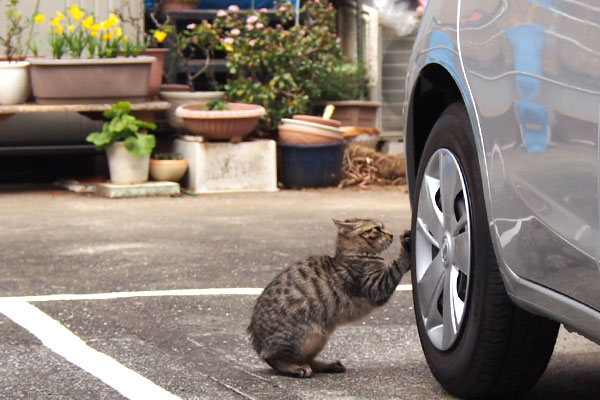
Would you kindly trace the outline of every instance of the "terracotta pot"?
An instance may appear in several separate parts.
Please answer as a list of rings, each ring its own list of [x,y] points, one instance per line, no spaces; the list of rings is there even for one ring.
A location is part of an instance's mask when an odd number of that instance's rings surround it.
[[[125,148],[124,142],[117,142],[110,146],[106,151],[108,161],[110,177],[111,182],[115,184],[134,184],[146,182],[148,180],[149,168],[149,155],[136,157]]]
[[[279,142],[287,144],[291,144],[312,145],[338,142],[343,140],[343,132],[338,128],[317,123],[294,119],[288,119],[284,118],[278,128],[279,134]]]
[[[161,87],[163,77],[163,73],[165,61],[169,51],[169,49],[163,48],[147,48],[141,55],[155,57],[156,60],[153,62],[150,70],[149,93],[149,98],[152,99],[156,97]]]
[[[171,105],[170,109],[167,112],[167,120],[170,126],[177,131],[181,131],[185,130],[185,125],[182,119],[176,115],[175,111],[180,105],[192,103],[203,102],[214,100],[220,100],[224,98],[225,93],[221,91],[197,91],[193,92],[187,91],[161,91],[159,93],[159,97],[163,100],[168,101]]]
[[[191,134],[202,136],[209,139],[228,140],[233,143],[241,141],[243,137],[252,132],[256,127],[261,116],[266,114],[266,110],[261,106],[252,104],[236,103],[227,103],[228,110],[223,110],[213,111],[204,109],[206,102],[200,102],[179,106],[176,111],[176,115],[182,118],[186,128]]]
[[[0,82],[2,82],[2,88],[0,91],[0,105],[20,104],[26,101],[30,92],[29,67],[30,63],[23,61],[12,62],[4,61],[0,61]]]
[[[181,179],[187,170],[188,166],[187,160],[183,159],[164,160],[160,159],[150,159],[150,174],[153,179],[159,181],[171,181],[176,182]]]
[[[326,119],[319,116],[307,115],[294,115],[292,119],[297,120],[309,122],[326,125],[329,126],[338,128],[341,126],[341,122],[337,120],[331,119]]]
[[[142,102],[148,100],[150,68],[155,57],[143,56],[136,57],[121,57],[105,59],[54,59],[36,58],[28,59],[31,65],[30,69],[33,94],[37,103],[44,104],[99,103],[115,103],[119,101]]]
[[[198,3],[198,1],[194,1],[172,0],[166,0],[163,4],[163,10],[168,11],[177,11],[196,10]]]

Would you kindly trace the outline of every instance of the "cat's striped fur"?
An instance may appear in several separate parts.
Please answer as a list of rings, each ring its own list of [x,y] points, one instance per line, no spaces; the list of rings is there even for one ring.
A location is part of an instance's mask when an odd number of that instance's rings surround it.
[[[309,377],[315,372],[344,372],[345,368],[341,362],[322,362],[315,359],[336,327],[342,324],[362,318],[376,307],[385,304],[391,296],[404,273],[410,269],[410,236],[407,231],[401,236],[402,248],[399,258],[389,265],[378,255],[391,244],[393,237],[380,222],[368,219],[351,219],[343,221],[333,221],[339,229],[335,256],[313,256],[281,272],[269,283],[257,300],[248,330],[254,348],[260,357],[279,372],[299,377]]]

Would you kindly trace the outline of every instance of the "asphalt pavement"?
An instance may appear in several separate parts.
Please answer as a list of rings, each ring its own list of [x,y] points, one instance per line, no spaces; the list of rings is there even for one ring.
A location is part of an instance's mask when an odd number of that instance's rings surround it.
[[[410,225],[410,208],[404,187],[368,190],[336,189],[205,195],[164,198],[108,199],[51,188],[29,188],[0,186],[0,399],[172,399],[451,399],[432,377],[422,354],[415,325],[409,276],[404,278],[390,302],[362,321],[338,328],[322,354],[324,359],[340,359],[347,367],[346,374],[320,374],[305,380],[277,375],[252,352],[245,331],[256,295],[279,270],[311,254],[333,254],[336,231],[331,218],[370,217],[382,220],[396,236]],[[600,347],[575,334],[561,330],[555,353],[546,374],[526,399],[597,398],[600,393]],[[386,254],[390,260],[400,249],[396,241]]]

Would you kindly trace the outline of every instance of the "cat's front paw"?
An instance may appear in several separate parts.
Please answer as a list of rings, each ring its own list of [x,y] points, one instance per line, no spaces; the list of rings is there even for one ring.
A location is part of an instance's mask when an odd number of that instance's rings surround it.
[[[410,230],[406,230],[400,237],[400,241],[402,246],[401,254],[405,253],[403,252],[410,253],[411,247],[411,232]]]

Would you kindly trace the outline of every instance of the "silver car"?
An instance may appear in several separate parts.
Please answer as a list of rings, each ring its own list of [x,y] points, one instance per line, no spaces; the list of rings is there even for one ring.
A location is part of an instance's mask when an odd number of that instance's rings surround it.
[[[554,348],[559,324],[600,343],[600,205],[599,201],[600,29],[600,5],[594,0],[429,0],[408,67],[405,108],[405,138],[408,182],[413,212],[412,220],[413,292],[417,325],[424,352],[432,373],[446,390],[459,397],[508,396],[525,392],[533,386],[545,370]]]

